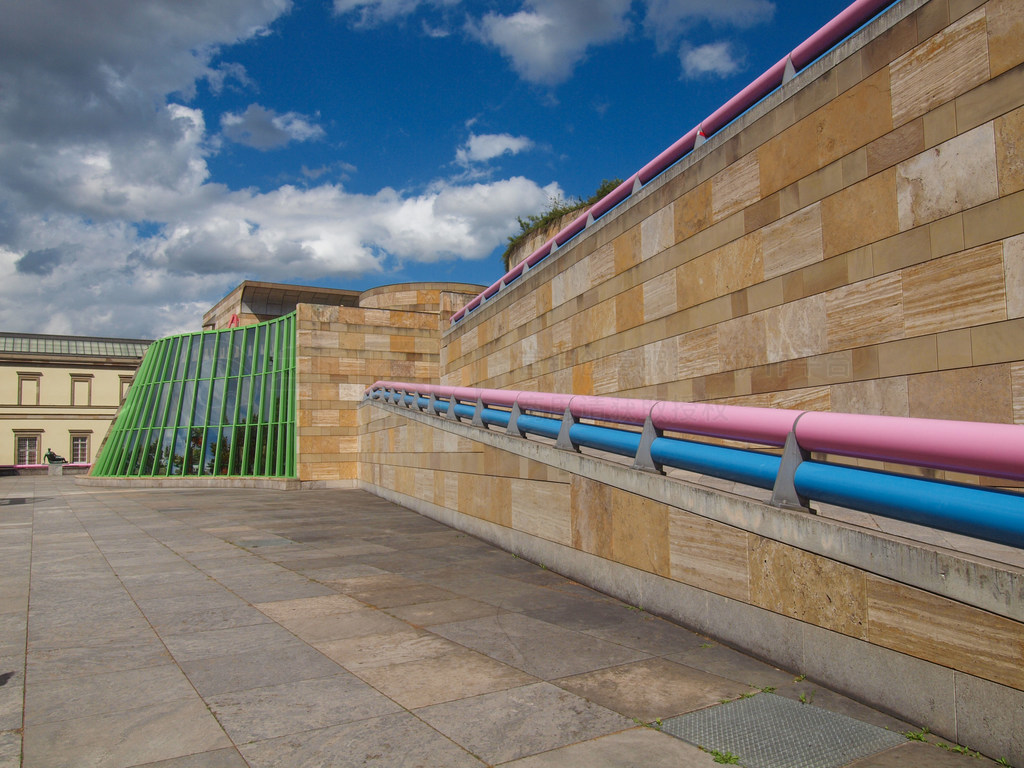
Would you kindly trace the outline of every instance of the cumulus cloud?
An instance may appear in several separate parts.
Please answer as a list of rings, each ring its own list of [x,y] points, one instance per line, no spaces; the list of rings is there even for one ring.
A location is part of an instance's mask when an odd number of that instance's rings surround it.
[[[539,209],[561,190],[519,177],[476,185],[440,182],[418,192],[385,188],[373,194],[353,194],[338,183],[319,183],[319,168],[307,172],[312,188],[285,186],[267,191],[232,189],[211,179],[209,161],[219,145],[204,113],[187,102],[199,79],[221,88],[226,77],[242,82],[246,74],[239,66],[213,63],[223,48],[267,33],[270,24],[290,9],[290,0],[230,0],[187,4],[174,0],[35,0],[8,8],[0,32],[0,302],[0,328],[40,332],[152,337],[198,328],[202,312],[244,278],[289,281],[350,278],[391,269],[395,262],[485,258],[515,226],[516,217]],[[262,149],[324,136],[323,129],[307,116],[255,105],[220,122],[222,134]],[[330,169],[335,180],[355,168],[340,161]]]
[[[733,44],[726,40],[694,47],[685,44],[681,46],[679,56],[683,71],[683,76],[690,79],[697,79],[710,76],[721,77],[726,77],[741,71],[744,63],[742,56],[738,55]]]
[[[514,155],[532,148],[534,143],[526,136],[513,136],[507,133],[500,134],[471,134],[467,142],[456,150],[456,162],[461,165],[468,166],[474,163],[486,162],[503,155]]]
[[[770,21],[774,14],[776,4],[771,0],[694,0],[646,0],[646,11],[643,25],[646,33],[655,40],[657,47],[662,51],[668,50],[697,23],[709,23],[715,27],[726,27],[747,28]]]
[[[591,47],[620,38],[629,31],[630,25],[626,17],[631,5],[630,0],[593,0],[584,4],[574,0],[528,0],[520,11],[509,15],[488,13],[478,23],[470,25],[469,31],[484,42],[497,47],[510,62],[514,70],[527,81],[545,85],[556,85],[566,80]]]
[[[307,116],[292,112],[281,114],[257,104],[250,104],[243,113],[225,113],[221,118],[222,133],[230,140],[256,149],[265,150],[282,147],[293,141],[305,141],[319,139],[325,136],[324,130]]]
[[[415,12],[422,6],[441,6],[458,4],[459,0],[334,0],[333,4],[334,12],[340,16],[350,15],[355,17],[357,26],[373,26],[392,21],[396,19],[410,15]]]

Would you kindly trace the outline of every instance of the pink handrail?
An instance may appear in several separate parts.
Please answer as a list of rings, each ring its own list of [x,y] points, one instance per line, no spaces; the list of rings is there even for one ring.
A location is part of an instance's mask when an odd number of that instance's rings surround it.
[[[531,268],[550,254],[553,247],[563,245],[586,228],[589,219],[597,220],[614,207],[631,196],[638,180],[641,186],[648,183],[693,150],[699,137],[707,139],[770,93],[782,83],[788,61],[792,63],[795,72],[800,71],[881,11],[899,0],[854,0],[854,2],[799,45],[793,51],[763,73],[697,125],[650,161],[628,179],[584,212],[529,256],[524,262]],[[482,301],[498,293],[500,289],[522,274],[521,263],[515,275],[511,270],[488,288],[469,304],[451,317],[450,324],[454,325],[468,313],[479,307]]]
[[[395,390],[471,402],[482,401],[485,407],[495,405],[510,408],[518,403],[520,410],[562,415],[568,407],[572,417],[640,426],[649,418],[656,429],[781,447],[791,432],[803,450],[1024,481],[1024,425],[973,422],[708,404],[489,389],[380,381],[366,390],[368,395],[375,390]]]

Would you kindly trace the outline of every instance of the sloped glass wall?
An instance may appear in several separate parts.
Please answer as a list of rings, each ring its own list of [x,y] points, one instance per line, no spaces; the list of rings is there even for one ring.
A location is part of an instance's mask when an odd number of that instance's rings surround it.
[[[237,328],[180,335],[159,340],[149,348],[92,472],[94,476],[187,476],[296,477],[295,312],[268,322]]]

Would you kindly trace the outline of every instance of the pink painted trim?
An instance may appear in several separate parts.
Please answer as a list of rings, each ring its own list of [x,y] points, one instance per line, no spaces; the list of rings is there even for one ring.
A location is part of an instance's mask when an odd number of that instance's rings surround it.
[[[485,405],[518,406],[524,410],[562,415],[567,407],[575,417],[637,425],[642,425],[649,414],[655,429],[778,446],[783,445],[789,432],[795,432],[798,443],[805,450],[1011,479],[1024,480],[1024,426],[1020,425],[823,412],[619,398],[443,386],[379,381],[366,391],[381,389],[405,390],[475,403],[479,397]]]
[[[526,266],[533,267],[540,261],[549,255],[555,243],[555,239],[552,237],[537,249],[525,260]]]
[[[787,56],[766,71],[703,121],[699,127],[705,137],[713,134],[758,102],[782,83],[787,61],[789,57]]]
[[[634,174],[592,206],[589,211],[595,220],[599,218],[631,195],[638,174]]]
[[[852,4],[794,49],[791,55],[795,69],[799,71],[862,25],[886,7],[893,4],[897,0],[856,0]]]
[[[585,228],[587,221],[588,215],[587,211],[586,210],[559,232],[556,235],[554,239],[556,244],[560,246],[576,235]]]
[[[696,140],[699,127],[695,127],[667,148],[641,168],[637,175],[642,184],[646,184],[693,149]]]
[[[825,412],[808,412],[801,417],[796,427],[797,440],[804,449],[862,458],[1015,479],[1024,479],[1024,427],[1018,425]]]
[[[570,411],[576,418],[586,418],[625,424],[643,425],[648,415],[657,401],[595,396],[575,396],[571,398]]]
[[[769,445],[782,446],[795,421],[803,412],[794,410],[679,402],[659,402],[651,412],[652,422],[656,428],[718,438],[732,439]]]

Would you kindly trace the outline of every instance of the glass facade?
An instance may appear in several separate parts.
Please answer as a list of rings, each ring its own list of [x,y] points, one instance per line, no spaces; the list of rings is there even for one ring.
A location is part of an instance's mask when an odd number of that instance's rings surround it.
[[[268,322],[231,329],[188,334],[161,339],[150,346],[91,474],[95,476],[175,476],[296,477],[295,313]]]

